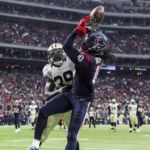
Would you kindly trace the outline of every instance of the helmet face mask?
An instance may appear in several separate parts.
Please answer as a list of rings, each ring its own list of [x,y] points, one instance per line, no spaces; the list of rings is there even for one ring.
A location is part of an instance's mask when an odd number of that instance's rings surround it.
[[[103,56],[105,51],[104,47],[105,49],[105,45],[102,43],[103,44],[98,44],[93,46],[88,49],[88,52],[96,56]]]
[[[112,99],[112,103],[115,104],[116,102],[116,100],[114,99]]]
[[[66,55],[63,50],[62,47],[62,45],[58,43],[55,43],[51,45],[48,50],[48,62],[53,65],[57,67],[60,67],[66,59]]]
[[[35,101],[32,101],[31,104],[34,105],[35,105]]]
[[[133,99],[131,99],[131,104],[135,104],[135,100]]]
[[[110,58],[108,57],[112,55],[111,54],[110,41],[103,33],[99,32],[96,32],[92,33],[85,38],[85,42],[83,43],[82,48],[87,51],[88,51],[88,53],[97,57],[99,57],[103,59],[108,58]]]

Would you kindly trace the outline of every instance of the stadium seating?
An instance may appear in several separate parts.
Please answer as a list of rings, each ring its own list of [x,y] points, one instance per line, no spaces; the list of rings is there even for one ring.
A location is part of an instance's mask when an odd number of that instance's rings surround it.
[[[24,67],[17,67],[13,66],[15,67],[8,67],[8,69],[1,69],[0,74],[0,96],[1,94],[0,101],[0,112],[9,116],[10,120],[8,119],[10,122],[5,122],[5,124],[12,122],[10,121],[12,116],[11,112],[12,106],[15,100],[18,100],[23,107],[23,110],[22,117],[27,119],[28,121],[28,116],[27,109],[32,99],[36,100],[36,102],[39,107],[43,104],[42,101],[44,99],[43,95],[45,82],[41,74],[40,70],[38,71],[32,68]],[[117,74],[111,73],[113,74],[101,75],[101,73],[98,80],[96,83],[96,98],[92,105],[96,112],[97,112],[101,113],[99,114],[106,117],[108,112],[107,107],[112,98],[114,98],[120,103],[121,107],[121,111],[124,111],[125,106],[130,100],[132,98],[142,102],[143,107],[145,113],[150,112],[150,101],[149,97],[150,89],[150,77],[149,75],[145,75],[125,74]]]
[[[50,25],[44,24],[39,24],[35,26],[35,24],[31,24],[15,22],[1,22],[0,25],[0,42],[3,43],[10,43],[14,44],[30,46],[43,47],[48,47],[51,43],[59,41],[59,42],[63,42],[68,33],[69,33],[70,29],[65,29],[61,27],[60,26],[59,30],[55,29],[51,29]],[[150,54],[150,37],[149,33],[141,33],[143,32],[138,33],[133,31],[130,34],[130,31],[126,32],[119,31],[103,30],[104,33],[109,37],[113,44],[114,50],[117,53],[125,54],[123,53],[132,54]]]
[[[103,0],[99,1],[85,0],[56,0],[58,1],[53,0],[49,1],[50,0],[20,0],[23,1],[32,2],[36,3],[47,4],[54,6],[58,6],[72,8],[81,8],[86,10],[88,9],[90,10],[98,5],[104,5],[106,10],[107,11],[114,12],[118,12],[135,13],[146,13],[150,12],[149,5],[150,7],[150,3],[148,3],[148,1],[141,0],[139,1],[135,0],[135,1],[128,0],[124,0],[120,1],[119,0],[116,2],[117,1]]]
[[[37,105],[41,107],[43,98],[44,88],[45,82],[41,74],[41,68],[36,70],[27,63],[30,59],[32,65],[34,60],[40,60],[46,63],[47,56],[46,50],[49,45],[54,42],[59,42],[63,43],[68,34],[73,30],[79,19],[88,14],[91,9],[98,5],[104,5],[106,11],[106,15],[102,25],[100,25],[100,29],[109,37],[112,42],[113,51],[117,54],[121,54],[123,56],[115,61],[108,64],[112,66],[110,67],[119,65],[131,67],[131,70],[125,74],[123,73],[117,74],[108,72],[108,74],[101,75],[96,84],[96,101],[91,104],[98,113],[104,118],[107,118],[107,108],[108,104],[112,98],[115,98],[122,106],[121,110],[123,111],[126,104],[132,98],[142,102],[145,113],[150,112],[150,76],[139,71],[139,61],[141,67],[150,67],[150,59],[144,56],[150,56],[150,43],[149,24],[150,2],[142,0],[138,1],[125,0],[114,2],[110,0],[93,1],[91,0],[35,0],[0,0],[0,15],[1,19],[0,26],[0,59],[2,63],[0,65],[0,122],[3,115],[3,124],[12,124],[12,114],[11,109],[14,101],[18,100],[23,107],[22,119],[25,125],[28,121],[28,117],[27,109],[31,99],[36,100]],[[12,59],[12,63],[15,59],[18,62],[17,67],[12,65],[13,66],[8,67],[7,58]],[[24,67],[18,64],[23,61],[27,64]],[[136,71],[132,71],[132,66],[138,66]],[[134,54],[134,59],[130,56]],[[6,69],[1,68],[2,66]],[[4,66],[4,61],[6,62]]]

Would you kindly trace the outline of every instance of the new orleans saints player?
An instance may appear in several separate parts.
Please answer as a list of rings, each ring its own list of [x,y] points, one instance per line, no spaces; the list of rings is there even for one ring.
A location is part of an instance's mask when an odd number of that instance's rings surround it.
[[[35,121],[37,110],[37,106],[35,102],[36,101],[32,101],[30,106],[29,107],[30,116],[30,120],[32,127],[33,130],[34,128]]]
[[[96,114],[94,110],[93,111],[93,107],[92,106],[89,110],[89,128],[91,128],[91,123],[95,129],[96,127],[95,118]]]
[[[62,48],[62,45],[59,43],[53,43],[48,49],[48,64],[44,66],[43,71],[43,75],[46,79],[45,92],[45,96],[46,96],[48,100],[52,98],[58,94],[66,91],[70,90],[72,86],[73,73],[74,69],[74,65],[71,60],[67,57]],[[71,111],[67,112],[53,115],[48,117],[47,125],[44,131],[43,132],[42,139],[40,144],[41,144],[45,141],[49,134],[51,132],[61,119],[63,119],[68,127],[70,120]],[[79,144],[77,141],[77,150],[79,150]]]
[[[136,127],[138,124],[137,115],[136,117],[137,113],[137,105],[134,99],[131,99],[131,101],[129,105],[128,106],[129,118],[131,123],[130,127],[129,132],[136,131]]]
[[[116,131],[117,121],[117,116],[119,105],[114,98],[113,100],[112,98],[112,101],[109,105],[108,109],[109,111],[110,119],[111,129],[114,131]]]

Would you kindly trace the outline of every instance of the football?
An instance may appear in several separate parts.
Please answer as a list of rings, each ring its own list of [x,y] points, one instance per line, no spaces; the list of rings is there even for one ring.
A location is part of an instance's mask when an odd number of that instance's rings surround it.
[[[96,7],[91,11],[90,16],[93,16],[96,20],[96,21],[98,24],[103,20],[104,16],[104,7],[102,6],[98,6]]]

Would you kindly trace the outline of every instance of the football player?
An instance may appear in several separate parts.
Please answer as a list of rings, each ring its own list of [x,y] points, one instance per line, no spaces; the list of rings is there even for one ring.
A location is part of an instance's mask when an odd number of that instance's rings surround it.
[[[96,122],[95,124],[96,120],[95,121],[96,114],[92,106],[89,110],[89,128],[91,128],[91,123],[95,129],[96,127]]]
[[[116,99],[112,99],[112,101],[109,105],[108,109],[110,117],[111,130],[116,131],[117,121],[118,116],[117,118],[118,113],[119,105],[116,101]]]
[[[130,132],[136,131],[136,126],[138,125],[137,114],[137,105],[134,99],[131,99],[131,101],[129,105],[128,104],[128,109],[130,121],[131,123],[129,131]]]
[[[35,102],[35,100],[34,102],[32,99],[31,104],[29,107],[30,119],[30,120],[32,127],[32,129],[34,129],[35,119],[36,118],[37,106]]]
[[[65,150],[76,150],[77,137],[80,129],[84,120],[87,110],[90,104],[94,98],[95,93],[94,92],[94,83],[98,75],[101,63],[107,59],[111,57],[111,51],[108,38],[100,32],[92,32],[90,35],[90,31],[85,27],[88,26],[94,27],[90,20],[91,20],[91,16],[87,16],[81,20],[79,24],[75,29],[68,37],[64,43],[63,48],[68,57],[72,60],[75,65],[75,74],[73,78],[73,83],[72,88],[70,92],[64,92],[56,96],[49,101],[40,109],[35,129],[34,141],[31,148],[28,150],[39,150],[39,144],[43,131],[46,126],[49,115],[66,112],[72,110],[71,117],[68,130],[67,140],[67,144]],[[83,44],[81,45],[82,51],[78,51],[77,49],[73,48],[74,40],[78,37],[76,36],[81,36],[82,39],[86,38]]]
[[[137,107],[137,115],[138,123],[137,128],[137,132],[140,132],[140,128],[143,124],[144,122],[144,118],[143,120],[144,116],[144,110],[142,106],[142,102],[138,102]]]
[[[48,49],[48,61],[49,63],[45,65],[42,71],[43,72],[43,76],[46,80],[45,89],[45,96],[47,100],[49,100],[58,94],[70,90],[72,86],[72,82],[74,69],[74,65],[71,60],[67,57],[62,48],[62,44],[58,43],[53,43]],[[48,119],[46,127],[43,132],[42,137],[40,143],[40,147],[42,144],[47,138],[50,133],[54,128],[62,119],[65,121],[66,125],[69,125],[71,113],[71,111],[68,111],[70,112],[56,114],[54,115],[49,116]],[[79,144],[77,141],[77,146],[76,150],[79,150]]]
[[[20,115],[22,108],[18,101],[19,100],[16,100],[13,105],[14,118],[14,122],[15,128],[16,129],[15,132],[17,133],[21,131],[20,126]]]
[[[48,49],[48,61],[49,63],[45,65],[42,71],[43,72],[43,76],[46,80],[45,89],[45,96],[47,100],[51,100],[52,98],[60,93],[70,90],[72,86],[72,82],[74,69],[74,65],[71,60],[67,57],[62,48],[62,44],[58,43],[53,43]],[[67,112],[53,115],[48,117],[48,120],[46,128],[44,129],[40,145],[45,141],[49,134],[60,121],[60,120],[64,119],[65,122],[68,126],[69,124],[71,113],[71,111]]]

